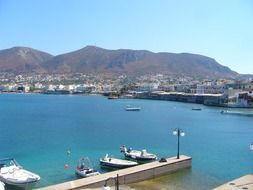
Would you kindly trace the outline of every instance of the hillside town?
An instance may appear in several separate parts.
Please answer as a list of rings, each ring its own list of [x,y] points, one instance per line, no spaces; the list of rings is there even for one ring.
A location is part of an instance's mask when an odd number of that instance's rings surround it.
[[[213,106],[236,107],[244,108],[253,107],[253,95],[252,91],[253,87],[253,79],[251,78],[245,80],[227,79],[219,79],[215,80],[205,79],[196,79],[189,77],[172,77],[161,74],[151,75],[146,75],[137,77],[121,75],[120,76],[96,75],[87,75],[79,73],[73,74],[43,74],[39,75],[35,74],[16,75],[8,73],[2,73],[0,76],[0,93],[31,93],[54,94],[100,94],[111,97],[137,98],[163,100],[177,101],[203,104]]]

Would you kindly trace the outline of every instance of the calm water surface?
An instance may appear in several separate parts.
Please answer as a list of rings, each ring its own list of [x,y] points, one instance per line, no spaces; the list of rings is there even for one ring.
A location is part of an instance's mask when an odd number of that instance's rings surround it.
[[[176,156],[176,137],[172,135],[172,130],[177,127],[182,128],[187,135],[181,139],[181,152],[193,158],[192,168],[153,180],[131,185],[134,189],[193,189],[211,189],[227,181],[245,174],[252,173],[253,169],[253,153],[249,149],[249,145],[253,140],[253,117],[225,115],[220,114],[221,108],[206,107],[201,105],[202,111],[191,111],[197,105],[174,102],[126,99],[110,100],[100,96],[65,96],[10,94],[1,94],[0,99],[0,157],[13,157],[27,169],[39,174],[43,178],[36,186],[45,186],[75,179],[74,169],[80,157],[88,156],[92,162],[94,167],[99,169],[99,159],[107,153],[118,157],[122,156],[119,151],[120,145],[127,145],[139,150],[145,148],[150,152],[156,153],[159,157]],[[143,107],[140,112],[125,112],[124,107],[129,104]],[[68,169],[63,168],[65,164],[69,165]],[[68,150],[72,152],[68,155]]]

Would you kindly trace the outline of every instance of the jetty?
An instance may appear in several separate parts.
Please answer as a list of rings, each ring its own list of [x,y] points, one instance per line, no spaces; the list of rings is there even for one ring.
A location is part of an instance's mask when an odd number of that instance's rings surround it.
[[[180,158],[172,157],[166,159],[162,161],[156,161],[136,166],[128,168],[110,172],[95,176],[93,176],[76,180],[63,183],[50,186],[37,189],[38,190],[67,190],[82,189],[95,188],[102,187],[106,181],[108,185],[112,186],[115,184],[115,180],[118,175],[118,179],[119,185],[128,184],[145,180],[151,179],[187,168],[191,167],[192,163],[192,158],[185,155],[180,155]],[[115,179],[113,180],[107,180],[111,178]]]
[[[251,174],[247,175],[246,175],[237,179],[235,179],[229,182],[214,189],[212,190],[224,190],[239,189],[237,190],[242,189],[253,190],[253,175]]]

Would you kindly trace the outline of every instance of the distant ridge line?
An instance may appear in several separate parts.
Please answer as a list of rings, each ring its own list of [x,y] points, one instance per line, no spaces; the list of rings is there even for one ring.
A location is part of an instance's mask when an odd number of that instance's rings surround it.
[[[8,49],[0,50],[0,72],[19,73],[41,73],[50,74],[57,73],[61,74],[70,73],[99,74],[121,75],[122,74],[135,76],[151,74],[164,74],[174,76],[185,76],[199,78],[233,78],[238,76],[238,74],[227,67],[220,64],[214,59],[206,56],[188,53],[174,53],[160,52],[156,53],[146,50],[136,50],[126,49],[110,50],[94,46],[87,46],[83,48],[75,51],[54,56],[48,53],[27,47],[15,47]]]

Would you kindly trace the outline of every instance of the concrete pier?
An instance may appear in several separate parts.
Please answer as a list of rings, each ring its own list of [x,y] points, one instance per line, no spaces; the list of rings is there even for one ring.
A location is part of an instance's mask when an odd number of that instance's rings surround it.
[[[224,190],[239,189],[237,190],[242,189],[253,190],[253,175],[251,174],[247,175],[246,175],[242,177],[229,182],[214,189],[215,190]]]
[[[106,173],[99,175],[81,179],[76,180],[63,183],[42,188],[37,190],[67,190],[91,188],[102,187],[105,183],[108,178],[114,178],[119,175],[119,185],[132,183],[150,179],[167,174],[172,173],[185,168],[191,167],[192,162],[192,158],[181,154],[180,159],[176,159],[176,157],[166,158],[167,162],[161,162],[157,161],[140,165],[133,167]],[[110,185],[114,185],[114,180],[109,180],[107,184]]]

